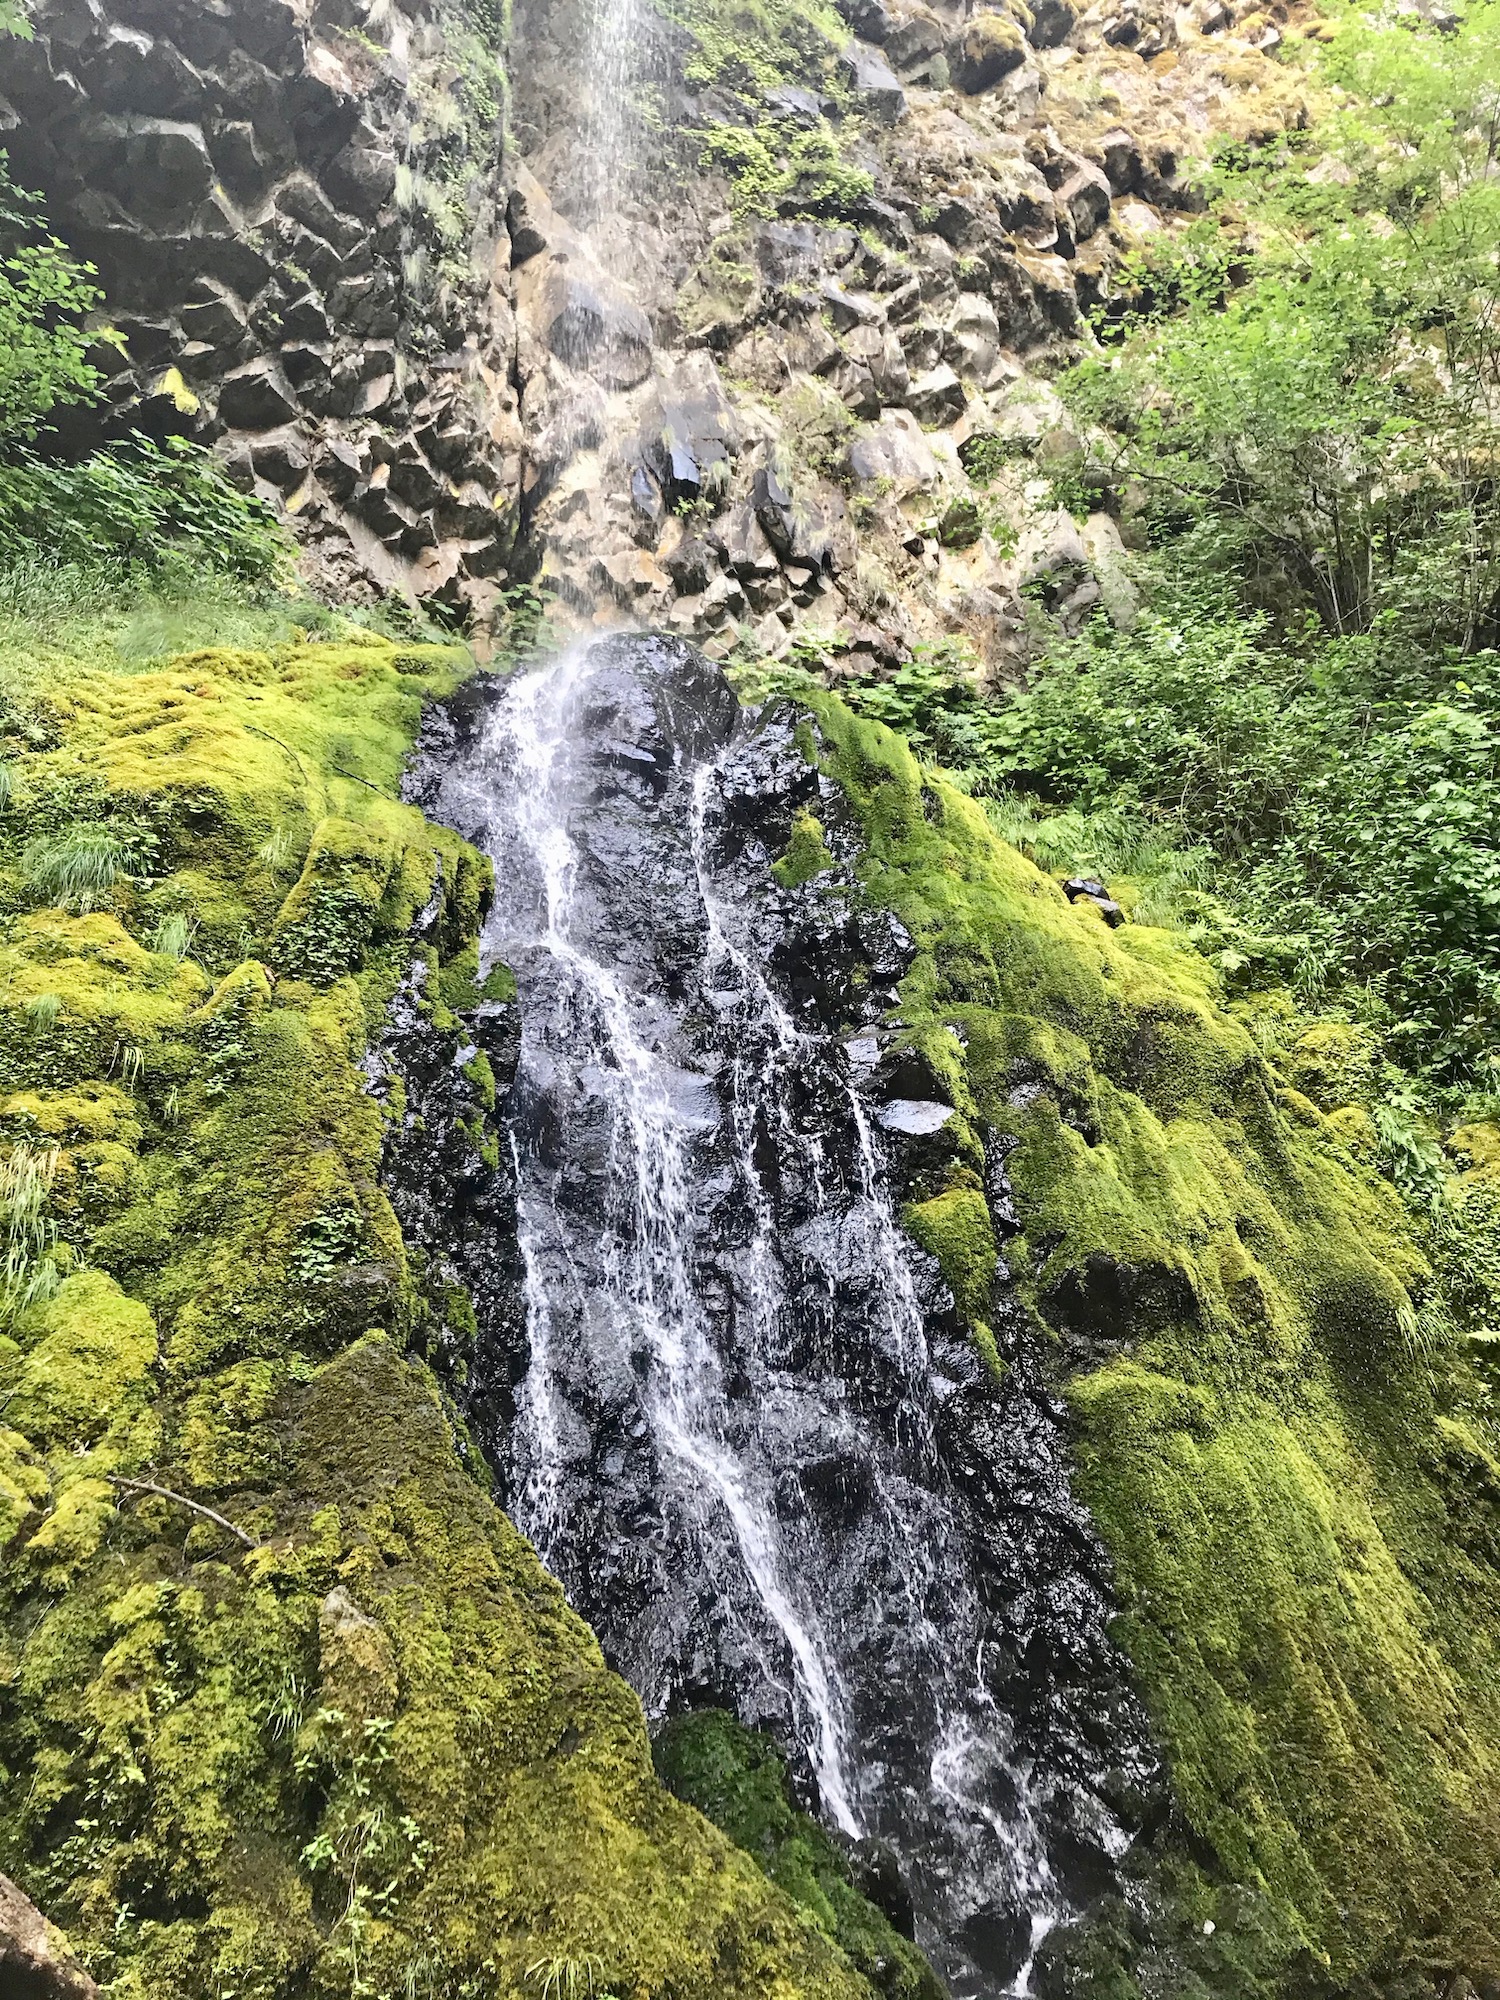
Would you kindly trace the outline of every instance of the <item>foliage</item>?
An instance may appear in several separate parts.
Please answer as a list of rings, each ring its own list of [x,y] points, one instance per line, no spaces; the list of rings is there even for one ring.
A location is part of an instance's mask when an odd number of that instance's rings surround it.
[[[1220,209],[1160,260],[1145,258],[1146,308],[1126,317],[1124,348],[1077,371],[1070,390],[1080,408],[1110,423],[1131,474],[1149,483],[1161,511],[1216,516],[1237,539],[1251,589],[1276,601],[1294,589],[1335,636],[1385,629],[1466,652],[1500,637],[1500,522],[1492,471],[1500,396],[1500,214],[1493,78],[1500,66],[1500,8],[1481,0],[1454,34],[1414,33],[1362,18],[1347,20],[1325,60],[1349,95],[1349,108],[1308,135],[1292,135],[1264,151],[1223,155],[1211,183]],[[1248,224],[1256,250],[1236,265],[1234,238]]]
[[[716,86],[757,98],[782,83],[832,83],[834,76],[834,57],[848,35],[836,11],[823,0],[663,0],[662,13],[689,36],[692,48],[683,72],[688,85]]]
[[[857,713],[902,732],[919,753],[962,774],[962,782],[976,790],[992,789],[1005,776],[1008,739],[1004,720],[984,698],[973,672],[972,662],[957,641],[943,640],[916,644],[909,659],[887,678],[854,679],[844,687],[845,698]]]
[[[87,357],[88,346],[111,335],[85,331],[83,322],[102,299],[88,266],[78,263],[60,240],[48,234],[39,217],[40,199],[14,186],[8,174],[7,156],[0,151],[0,442],[30,439],[56,406],[90,399],[100,379]],[[9,8],[0,13],[0,35],[14,31],[15,12]]]
[[[77,465],[55,464],[22,454],[0,464],[0,564],[26,564],[42,549],[53,563],[98,567],[103,560],[161,571],[175,561],[210,565],[242,583],[273,584],[290,576],[290,542],[262,502],[233,488],[205,449],[175,436],[159,443],[137,432],[129,440],[103,449]]]
[[[837,135],[825,123],[809,130],[788,121],[771,120],[749,127],[718,125],[705,128],[700,137],[703,162],[726,173],[732,184],[734,214],[741,218],[774,216],[831,219],[855,217],[874,186],[871,173],[846,161]]]

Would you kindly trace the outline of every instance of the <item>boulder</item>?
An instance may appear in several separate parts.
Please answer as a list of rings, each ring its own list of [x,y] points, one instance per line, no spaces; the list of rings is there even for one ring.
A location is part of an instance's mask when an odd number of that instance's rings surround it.
[[[751,501],[758,522],[772,548],[785,559],[791,552],[795,533],[792,498],[772,465],[767,464],[756,471],[752,482]]]
[[[201,127],[181,121],[133,115],[100,123],[110,138],[109,155],[114,177],[112,183],[130,214],[151,225],[187,224],[213,191],[215,171]]]
[[[296,428],[287,428],[255,436],[250,445],[252,465],[257,476],[284,493],[297,488],[306,477],[309,466],[309,455],[306,441]]]
[[[1102,172],[1090,162],[1080,160],[1057,189],[1055,196],[1057,207],[1067,218],[1075,240],[1080,242],[1088,240],[1108,218],[1111,204],[1110,184]]]
[[[221,385],[218,407],[219,420],[231,429],[250,431],[268,431],[282,427],[295,419],[297,412],[296,398],[277,366],[268,358],[262,357],[228,374]]]
[[[902,77],[912,78],[929,68],[934,58],[943,52],[947,39],[947,32],[935,14],[926,6],[916,8],[886,36],[883,52],[891,65]]]
[[[884,55],[874,48],[854,40],[841,54],[840,63],[850,87],[867,114],[880,124],[894,125],[906,116],[907,104],[905,91]]]
[[[978,94],[993,87],[1025,61],[1026,37],[1016,21],[1006,14],[983,13],[976,16],[949,47],[950,75],[959,89],[970,95]]]
[[[982,384],[991,373],[999,352],[1000,340],[998,318],[989,300],[979,294],[968,293],[960,295],[949,322],[950,340],[945,343],[945,351],[955,369],[965,378]]]
[[[880,306],[867,295],[850,292],[832,280],[825,282],[819,289],[819,295],[834,327],[842,333],[854,327],[875,325],[884,317]]]
[[[349,145],[328,164],[324,177],[330,196],[353,216],[372,221],[390,201],[396,185],[397,163],[393,153],[372,146]]]
[[[1141,152],[1133,135],[1123,127],[1116,127],[1105,133],[1097,143],[1099,155],[1112,192],[1116,195],[1130,194],[1138,187],[1143,165]]]
[[[944,426],[963,413],[966,403],[965,391],[959,377],[949,365],[941,363],[911,382],[907,395],[907,406],[920,422],[929,426]]]
[[[887,490],[898,500],[939,483],[938,465],[915,417],[907,410],[887,410],[876,424],[856,436],[848,446],[847,469],[855,484]]]
[[[1111,927],[1117,927],[1125,922],[1125,914],[1122,908],[1109,894],[1105,885],[1096,878],[1074,876],[1066,879],[1061,886],[1070,902],[1082,901],[1092,905]]]
[[[622,389],[638,386],[650,372],[652,361],[652,335],[649,321],[637,306],[614,291],[603,277],[583,264],[558,258],[547,273],[540,302],[539,321],[547,347],[567,365],[587,373],[607,388]]]
[[[93,1981],[68,1955],[63,1939],[10,1878],[0,1874],[0,1992],[17,2000],[97,2000],[98,1989]]]
[[[1066,42],[1077,24],[1078,12],[1071,0],[1031,0],[1032,21],[1026,33],[1032,45],[1040,49],[1056,48]]]

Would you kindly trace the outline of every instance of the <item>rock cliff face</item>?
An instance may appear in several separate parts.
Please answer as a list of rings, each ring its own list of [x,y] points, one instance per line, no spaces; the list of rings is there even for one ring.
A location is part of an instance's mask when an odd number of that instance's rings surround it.
[[[1297,87],[1266,57],[1281,35],[1274,18],[1205,0],[1177,10],[1104,0],[1080,17],[1069,0],[972,11],[965,1],[847,0],[843,12],[786,1],[736,24],[709,0],[631,12],[532,0],[509,27],[489,0],[266,0],[204,8],[181,0],[39,0],[35,40],[0,49],[1,115],[18,177],[44,191],[55,226],[98,267],[124,348],[97,348],[110,382],[105,421],[193,431],[288,518],[325,588],[437,596],[483,627],[505,579],[538,578],[561,626],[621,617],[665,625],[722,652],[741,642],[775,656],[808,631],[837,659],[895,661],[916,638],[962,633],[992,676],[1010,674],[1026,657],[1024,584],[1068,623],[1100,601],[1129,602],[1117,568],[1132,502],[1093,468],[1095,511],[1081,532],[1052,500],[1048,477],[1081,449],[1045,378],[1125,252],[1171,230],[1195,204],[1182,164],[1220,132],[1262,131],[1305,116]]]
[[[46,0],[34,10],[35,39],[6,45],[1,78],[7,143],[19,180],[44,190],[53,222],[98,267],[123,350],[100,344],[111,419],[152,429],[187,429],[216,444],[236,476],[285,509],[323,586],[338,594],[371,587],[446,594],[482,609],[512,548],[519,467],[502,157],[505,85],[499,20],[481,0],[364,7],[257,0],[207,6],[188,0],[105,6],[94,0]]]

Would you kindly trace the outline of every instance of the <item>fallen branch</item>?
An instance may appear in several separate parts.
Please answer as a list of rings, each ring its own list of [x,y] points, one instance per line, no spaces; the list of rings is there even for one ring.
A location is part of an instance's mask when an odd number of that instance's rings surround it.
[[[189,1498],[157,1484],[112,1473],[104,1474],[108,1482],[128,1492],[152,1495],[170,1500],[204,1517],[236,1537],[247,1549],[256,1550],[263,1546],[245,1531],[216,1511]]]

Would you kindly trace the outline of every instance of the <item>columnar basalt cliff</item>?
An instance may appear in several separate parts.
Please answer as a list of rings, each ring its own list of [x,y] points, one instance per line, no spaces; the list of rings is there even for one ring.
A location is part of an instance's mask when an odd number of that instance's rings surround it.
[[[482,0],[369,7],[246,0],[212,7],[168,0],[118,8],[61,0],[34,10],[34,39],[7,44],[0,65],[7,147],[20,180],[45,192],[53,221],[98,268],[123,346],[95,350],[111,381],[101,420],[188,432],[214,443],[235,475],[273,501],[294,524],[315,575],[332,594],[388,589],[446,597],[483,615],[514,544],[521,444],[514,389],[503,157],[506,93],[502,17]]]

